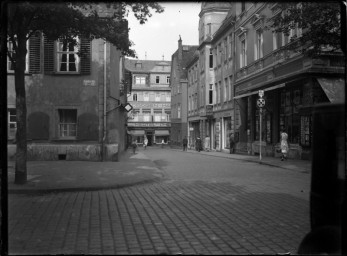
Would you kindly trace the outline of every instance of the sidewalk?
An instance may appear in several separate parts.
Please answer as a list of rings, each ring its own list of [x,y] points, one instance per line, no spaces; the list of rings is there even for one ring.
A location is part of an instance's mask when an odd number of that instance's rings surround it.
[[[195,150],[189,149],[188,148],[187,153],[201,154],[233,159],[237,159],[237,160],[253,162],[270,166],[278,167],[291,170],[296,171],[307,173],[311,173],[311,161],[307,160],[293,159],[289,159],[282,162],[280,158],[270,157],[266,157],[262,156],[262,160],[261,161],[259,155],[250,155],[234,153],[235,154],[229,154],[229,152],[206,151],[201,151],[199,152]],[[175,146],[171,146],[171,149],[174,150],[182,151],[182,148]]]
[[[120,162],[103,162],[81,161],[27,161],[27,183],[23,185],[14,184],[15,171],[14,168],[14,162],[8,162],[8,193],[31,193],[69,191],[85,191],[107,189],[118,188],[140,184],[162,180],[164,173],[158,169],[154,162],[145,156],[142,152],[138,151],[134,154],[129,150],[120,155]]]
[[[8,193],[31,193],[69,191],[86,191],[118,188],[158,181],[164,178],[164,174],[156,165],[156,164],[147,157],[140,151],[137,151],[135,155],[129,150],[121,154],[119,162],[102,162],[80,161],[27,161],[27,183],[23,185],[14,184],[15,171],[13,162],[8,162]],[[311,173],[311,161],[290,159],[286,161],[282,161],[278,158],[270,157],[263,157],[261,162],[259,156],[236,154],[229,154],[225,152],[205,151],[196,152],[198,151],[188,149],[187,153],[192,154],[201,154],[213,156],[240,160],[241,161],[248,161],[271,166],[307,173]],[[172,150],[181,151],[182,149],[178,147],[166,147],[167,150]]]

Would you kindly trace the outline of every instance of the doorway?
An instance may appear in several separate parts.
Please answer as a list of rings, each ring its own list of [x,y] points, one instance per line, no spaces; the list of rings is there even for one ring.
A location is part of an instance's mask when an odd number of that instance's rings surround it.
[[[148,146],[152,146],[153,144],[153,132],[146,132],[146,136],[148,140]]]

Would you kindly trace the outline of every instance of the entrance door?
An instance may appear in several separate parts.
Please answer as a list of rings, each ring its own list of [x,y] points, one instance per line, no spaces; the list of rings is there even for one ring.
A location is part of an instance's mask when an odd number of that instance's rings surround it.
[[[152,146],[153,144],[153,132],[146,132],[146,134],[148,141],[148,146]]]

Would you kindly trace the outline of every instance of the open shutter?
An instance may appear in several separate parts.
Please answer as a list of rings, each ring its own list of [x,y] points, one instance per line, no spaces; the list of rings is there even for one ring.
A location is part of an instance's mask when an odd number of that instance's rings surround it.
[[[37,32],[30,37],[29,42],[29,73],[34,74],[41,73],[41,33],[39,32]]]
[[[54,41],[46,39],[48,38],[46,37],[44,37],[44,73],[46,74],[50,74],[54,73]]]
[[[91,40],[85,37],[81,37],[81,63],[81,74],[87,75],[91,73]]]

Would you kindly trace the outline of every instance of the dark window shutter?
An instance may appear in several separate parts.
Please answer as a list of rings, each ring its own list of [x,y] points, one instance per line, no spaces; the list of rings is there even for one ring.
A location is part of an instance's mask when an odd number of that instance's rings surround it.
[[[81,37],[81,56],[80,54],[81,60],[80,58],[81,72],[79,73],[87,75],[91,73],[91,40],[87,38],[83,37]]]
[[[54,41],[48,40],[47,37],[44,37],[44,73],[47,74],[52,74],[54,71],[54,53],[55,55],[54,48]]]
[[[29,40],[29,71],[32,75],[33,74],[41,73],[41,33],[37,32],[32,35]]]

